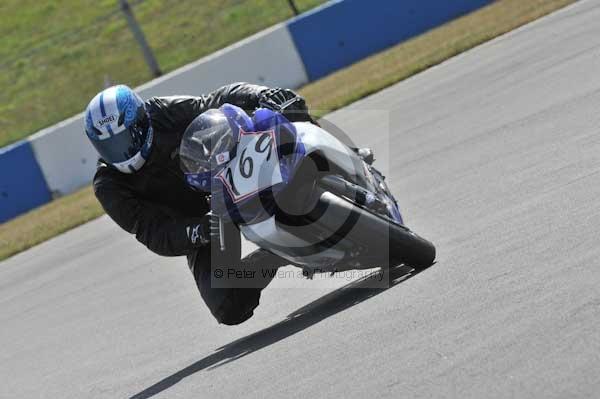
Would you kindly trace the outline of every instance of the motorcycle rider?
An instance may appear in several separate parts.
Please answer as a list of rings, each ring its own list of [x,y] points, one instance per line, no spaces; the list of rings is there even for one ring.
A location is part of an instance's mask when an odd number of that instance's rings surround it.
[[[98,93],[90,102],[85,111],[85,133],[100,155],[93,183],[95,195],[108,215],[122,228],[135,236],[137,240],[159,255],[174,256],[186,255],[201,296],[218,322],[229,325],[239,324],[250,318],[259,303],[261,291],[270,279],[252,288],[217,288],[211,286],[211,220],[208,194],[192,190],[186,183],[180,164],[178,152],[183,133],[195,117],[207,110],[229,103],[251,112],[260,106],[275,109],[286,103],[285,115],[292,121],[312,121],[303,98],[291,90],[235,82],[200,97],[185,96],[153,97],[144,102],[139,95],[125,85],[113,86]],[[240,262],[241,248],[239,231],[227,226],[227,258],[220,262]],[[287,264],[284,260],[259,249],[241,261],[274,268]]]

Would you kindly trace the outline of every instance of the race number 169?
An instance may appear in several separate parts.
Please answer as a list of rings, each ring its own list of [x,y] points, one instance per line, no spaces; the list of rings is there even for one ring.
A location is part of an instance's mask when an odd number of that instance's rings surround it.
[[[238,147],[238,156],[235,157],[224,170],[217,175],[221,180],[229,192],[235,202],[242,200],[264,189],[272,186],[282,181],[281,173],[278,156],[276,156],[275,140],[274,131],[268,131],[266,132],[250,132],[252,133],[241,132]]]

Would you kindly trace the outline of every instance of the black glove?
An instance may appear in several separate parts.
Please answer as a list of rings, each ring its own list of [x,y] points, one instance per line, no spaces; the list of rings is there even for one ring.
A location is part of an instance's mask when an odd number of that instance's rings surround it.
[[[278,88],[272,88],[262,93],[259,99],[259,107],[266,108],[281,113],[289,120],[292,122],[314,122],[308,111],[306,104],[305,99],[297,94],[293,90]]]
[[[219,218],[211,213],[209,213],[201,219],[200,223],[196,223],[186,226],[186,234],[191,245],[195,247],[200,247],[209,244],[211,240],[215,240],[218,242],[220,233],[219,226]]]

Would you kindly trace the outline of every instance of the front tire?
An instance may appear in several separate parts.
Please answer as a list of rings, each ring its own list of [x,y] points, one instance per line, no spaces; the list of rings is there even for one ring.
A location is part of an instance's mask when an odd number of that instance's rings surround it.
[[[348,240],[357,245],[367,248],[369,253],[380,257],[382,262],[386,263],[390,267],[401,264],[405,264],[419,270],[426,268],[435,262],[436,250],[432,243],[416,234],[406,227],[395,223],[330,192],[326,191],[320,194],[317,205],[308,215],[309,220],[323,228],[333,231],[341,239]],[[388,243],[381,239],[387,236]],[[341,227],[340,220],[345,221]]]

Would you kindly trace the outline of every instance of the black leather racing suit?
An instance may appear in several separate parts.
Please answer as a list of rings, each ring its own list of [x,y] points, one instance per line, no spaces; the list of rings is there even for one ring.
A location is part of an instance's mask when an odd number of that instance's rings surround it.
[[[206,223],[205,215],[209,210],[206,195],[190,189],[185,182],[178,155],[178,150],[184,131],[196,116],[211,108],[217,108],[225,103],[231,103],[247,110],[253,110],[258,107],[259,96],[269,88],[245,83],[235,83],[221,88],[207,95],[198,97],[187,96],[153,97],[145,103],[154,131],[154,140],[149,158],[138,172],[131,174],[124,174],[100,160],[93,182],[95,194],[106,212],[120,227],[136,236],[137,240],[159,255],[168,256],[186,255],[202,296],[211,311],[220,323],[237,324],[251,317],[260,297],[260,288],[211,288],[210,283],[210,246],[193,241],[188,234],[188,227]],[[230,255],[239,261],[240,245],[239,231],[228,243],[227,248]]]

